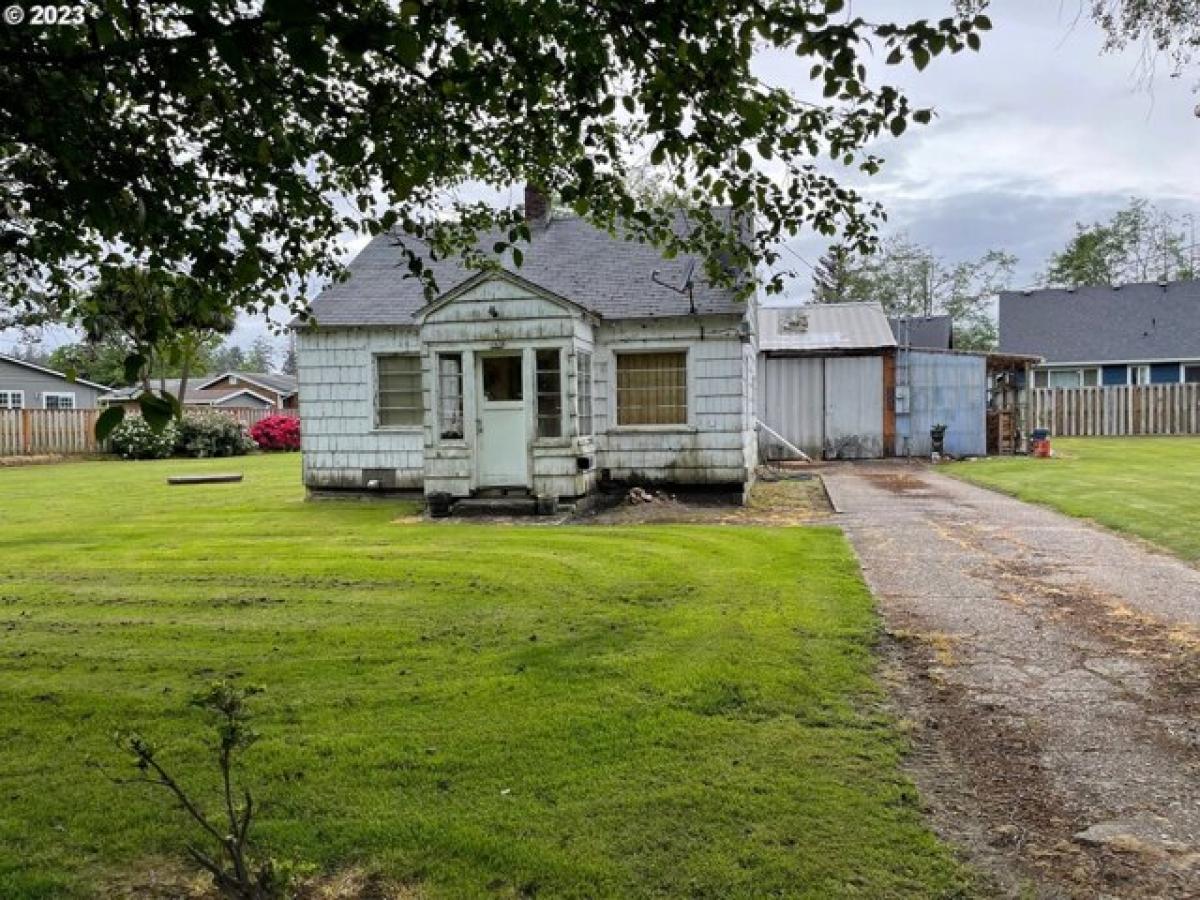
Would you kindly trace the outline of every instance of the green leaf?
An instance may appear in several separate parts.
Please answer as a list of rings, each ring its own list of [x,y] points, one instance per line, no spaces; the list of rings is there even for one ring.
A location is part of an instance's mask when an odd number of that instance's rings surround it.
[[[124,363],[124,373],[126,381],[135,382],[139,379],[141,373],[147,362],[146,356],[138,353],[133,353],[126,356]]]
[[[519,268],[523,265],[523,254],[521,250],[515,246],[513,246],[511,252],[514,265]]]
[[[120,405],[107,407],[98,417],[95,423],[94,430],[96,439],[101,442],[105,441],[124,418],[125,412],[124,408]]]
[[[894,48],[886,59],[886,65],[896,65],[903,61],[904,56],[902,50],[899,48]]]
[[[979,51],[981,47],[981,40],[978,34],[971,32],[966,35],[966,41],[968,46],[974,51]]]
[[[924,69],[928,64],[930,60],[930,53],[923,47],[919,47],[912,50],[912,55],[914,64],[919,71]]]
[[[150,393],[143,393],[138,398],[138,403],[143,417],[152,430],[160,433],[172,419],[175,411],[175,405],[172,400],[165,397],[160,397]]]
[[[993,26],[990,19],[987,15],[981,14],[975,17],[973,24],[976,29],[983,31],[991,30]]]
[[[750,153],[744,150],[739,150],[736,157],[737,166],[744,171],[749,171],[753,166],[753,159]]]
[[[931,121],[932,115],[932,110],[928,109],[920,109],[913,112],[912,116],[913,120],[920,124],[927,124]]]
[[[890,121],[889,126],[890,131],[894,136],[899,137],[905,130],[907,126],[906,120],[901,116],[897,116]]]
[[[616,101],[616,97],[609,95],[601,102],[599,110],[602,116],[610,116],[615,111]]]

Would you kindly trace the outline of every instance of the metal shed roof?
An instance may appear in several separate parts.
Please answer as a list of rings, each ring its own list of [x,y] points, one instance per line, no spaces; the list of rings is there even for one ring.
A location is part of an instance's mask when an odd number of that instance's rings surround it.
[[[857,303],[810,304],[800,306],[764,307],[759,310],[760,349],[768,351],[779,350],[806,352],[868,350],[896,347],[896,341],[881,305],[873,302]]]

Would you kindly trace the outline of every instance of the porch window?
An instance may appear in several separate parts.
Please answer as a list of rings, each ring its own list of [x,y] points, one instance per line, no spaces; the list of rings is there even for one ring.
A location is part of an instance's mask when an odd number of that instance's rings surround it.
[[[678,425],[687,423],[687,351],[670,352],[626,353],[616,355],[617,381],[617,424],[622,426],[661,425]]]
[[[463,421],[463,365],[461,353],[439,354],[439,434],[442,439],[460,439],[464,438]]]
[[[562,430],[561,352],[557,349],[536,351],[536,366],[537,436],[544,438],[561,437]]]
[[[592,354],[588,352],[577,352],[576,357],[576,367],[579,417],[578,418],[578,435],[583,436],[591,436],[593,432],[593,397],[592,374]]]
[[[423,405],[421,385],[421,360],[419,355],[413,354],[398,355],[382,355],[376,357],[377,379],[376,408],[376,427],[420,426],[423,422]]]
[[[75,409],[75,394],[71,392],[47,392],[43,394],[43,408],[47,410],[71,410]]]
[[[0,409],[24,409],[24,392],[17,390],[0,390]]]

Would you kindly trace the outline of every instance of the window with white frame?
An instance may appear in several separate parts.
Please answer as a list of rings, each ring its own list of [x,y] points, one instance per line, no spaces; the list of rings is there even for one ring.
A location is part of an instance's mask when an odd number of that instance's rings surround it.
[[[0,409],[24,409],[24,392],[19,390],[6,390],[0,389]]]
[[[1076,369],[1069,369],[1065,370],[1054,370],[1049,373],[1049,387],[1054,388],[1075,388],[1081,386],[1081,380],[1080,371]]]
[[[543,438],[562,437],[562,386],[561,353],[558,348],[535,351],[537,436]]]
[[[376,426],[381,428],[423,425],[423,408],[421,378],[421,360],[418,354],[391,355],[376,356]]]
[[[687,351],[621,352],[616,355],[617,383],[617,425],[624,426],[682,425],[687,423]]]
[[[456,440],[464,438],[463,371],[463,358],[461,353],[438,354],[439,434],[442,439]]]
[[[47,392],[43,394],[43,408],[47,410],[71,410],[75,409],[75,394],[72,392]]]
[[[580,351],[576,355],[576,366],[578,405],[578,432],[580,436],[591,436],[593,432],[593,390],[592,367],[592,353]]]
[[[1150,372],[1151,370],[1149,365],[1132,365],[1128,367],[1129,373],[1129,378],[1128,383],[1134,385],[1142,385],[1149,384],[1151,380]]]

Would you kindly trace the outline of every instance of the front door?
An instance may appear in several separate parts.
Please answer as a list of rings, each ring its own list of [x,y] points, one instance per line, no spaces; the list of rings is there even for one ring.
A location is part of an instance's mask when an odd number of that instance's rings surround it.
[[[477,448],[479,487],[527,487],[529,483],[524,388],[523,355],[518,353],[482,354],[477,358],[479,413]]]

